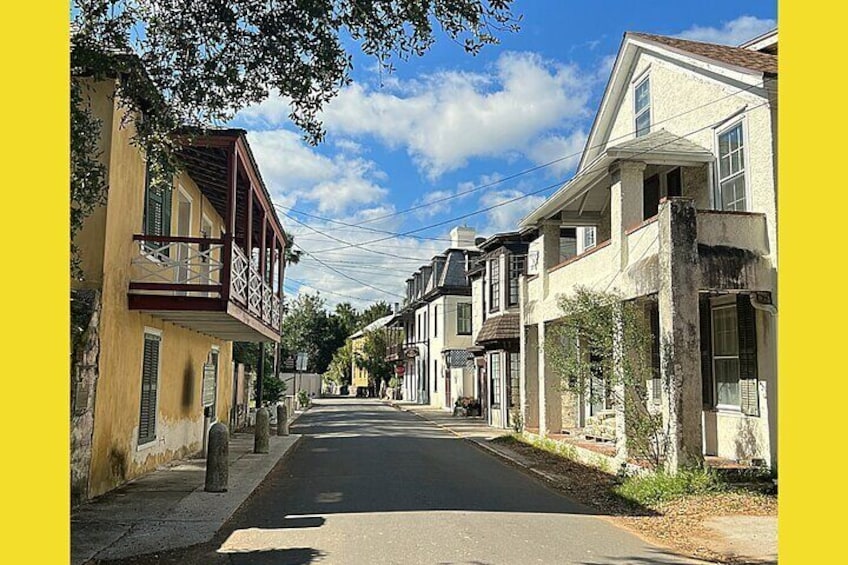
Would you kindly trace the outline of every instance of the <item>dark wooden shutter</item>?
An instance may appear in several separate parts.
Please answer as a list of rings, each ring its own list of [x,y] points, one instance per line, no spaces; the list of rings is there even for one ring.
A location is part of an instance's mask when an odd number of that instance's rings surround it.
[[[668,172],[666,177],[667,183],[667,193],[668,197],[678,197],[682,195],[682,186],[681,169],[678,167]]]
[[[658,212],[659,198],[660,182],[659,175],[653,175],[643,182],[643,220],[656,216]]]
[[[713,393],[714,389],[712,365],[712,350],[711,343],[712,339],[711,326],[711,311],[709,295],[702,293],[699,297],[700,340],[702,391],[703,404],[705,408],[710,409],[714,408],[714,398]]]
[[[756,337],[756,313],[747,294],[738,294],[737,299],[738,333],[739,347],[740,400],[742,413],[759,417],[757,356]]]
[[[146,235],[163,236],[170,236],[172,190],[161,187],[154,187],[151,175],[150,166],[148,161],[145,173],[145,191],[144,226]]]
[[[139,444],[146,443],[155,439],[156,409],[160,345],[160,337],[152,334],[145,334],[144,339],[142,377],[139,427],[138,440]]]

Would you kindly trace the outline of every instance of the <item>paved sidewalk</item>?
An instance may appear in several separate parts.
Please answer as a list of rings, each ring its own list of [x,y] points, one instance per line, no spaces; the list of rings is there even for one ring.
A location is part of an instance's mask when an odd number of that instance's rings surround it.
[[[452,413],[440,408],[416,404],[408,401],[389,401],[390,405],[402,410],[413,413],[428,420],[460,437],[468,439],[490,439],[511,433],[511,430],[489,426],[481,417],[454,417]]]
[[[254,437],[252,433],[235,433],[230,437],[228,491],[224,493],[205,493],[205,459],[189,459],[173,462],[74,509],[71,515],[71,565],[81,565],[93,559],[116,559],[193,545],[209,541],[280,460],[300,439],[300,435],[280,436],[271,435],[268,454],[253,454]]]

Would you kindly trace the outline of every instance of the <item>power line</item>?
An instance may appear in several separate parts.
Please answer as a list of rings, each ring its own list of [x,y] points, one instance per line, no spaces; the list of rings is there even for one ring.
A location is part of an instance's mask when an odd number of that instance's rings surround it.
[[[405,298],[404,296],[379,288],[350,276],[325,263],[315,256],[298,245],[305,254],[310,256],[317,262],[332,271],[352,281],[367,287],[389,295],[401,298]]]
[[[438,203],[453,199],[494,186],[553,165],[568,159],[579,156],[588,150],[603,147],[612,142],[627,138],[636,133],[635,129],[614,138],[610,138],[604,142],[590,147],[586,147],[582,150],[518,172],[489,183],[472,187],[464,191],[460,191],[448,196],[388,214],[367,219],[352,226],[357,227],[395,216],[402,215]],[[745,92],[764,86],[764,81],[743,88],[690,109],[651,124],[653,127],[688,114],[720,101],[736,95]]]

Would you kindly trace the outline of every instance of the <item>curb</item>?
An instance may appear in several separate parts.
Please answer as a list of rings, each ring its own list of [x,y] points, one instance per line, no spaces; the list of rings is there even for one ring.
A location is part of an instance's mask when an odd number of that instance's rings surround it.
[[[466,441],[475,446],[500,458],[533,473],[547,482],[556,483],[557,479],[546,472],[537,469],[497,449],[487,445],[477,438],[465,437],[445,425],[430,419],[414,411],[408,409],[390,401],[386,402],[393,408],[415,415],[417,417],[451,433],[457,437]]]

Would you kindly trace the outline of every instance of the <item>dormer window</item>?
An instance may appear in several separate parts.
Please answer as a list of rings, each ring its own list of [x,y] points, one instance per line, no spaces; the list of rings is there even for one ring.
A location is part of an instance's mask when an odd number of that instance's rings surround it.
[[[649,78],[647,77],[637,84],[634,90],[635,116],[635,126],[636,138],[650,133],[651,116],[650,105],[650,87]]]

